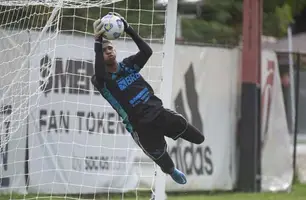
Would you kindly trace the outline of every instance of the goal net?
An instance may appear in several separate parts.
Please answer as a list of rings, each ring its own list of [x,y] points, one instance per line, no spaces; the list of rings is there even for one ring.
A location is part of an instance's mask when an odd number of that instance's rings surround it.
[[[171,97],[171,68],[173,57],[176,10],[169,7],[175,8],[176,0],[167,7],[157,9],[153,0],[5,0],[0,2],[0,119],[1,134],[0,139],[0,194],[6,199],[45,199],[78,199],[84,197],[92,199],[114,199],[133,199],[137,199],[141,193],[160,200],[164,199],[165,176],[160,170],[139,148],[125,129],[117,114],[92,85],[90,79],[94,72],[94,42],[92,24],[96,20],[111,11],[120,13],[151,46],[154,53],[141,73],[152,86],[158,96],[169,106]],[[114,42],[117,52],[118,61],[137,52],[137,46],[126,34]]]

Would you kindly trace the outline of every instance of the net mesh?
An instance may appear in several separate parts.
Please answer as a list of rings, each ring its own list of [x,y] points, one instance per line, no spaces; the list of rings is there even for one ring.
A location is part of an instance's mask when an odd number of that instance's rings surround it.
[[[118,116],[108,103],[103,99],[90,83],[90,79],[94,71],[93,63],[94,59],[92,27],[93,21],[111,11],[119,12],[151,46],[154,53],[141,73],[152,86],[158,96],[161,97],[162,65],[164,53],[163,49],[165,30],[165,10],[154,10],[154,0],[101,1],[95,0],[65,0],[61,1],[49,0],[29,0],[17,1],[5,0],[0,3],[0,62],[1,150],[1,187],[0,192],[5,194],[7,198],[16,198],[15,194],[23,194],[24,199],[51,197],[79,198],[85,194],[96,196],[102,194],[109,199],[114,194],[123,200],[127,192],[131,192],[136,199],[140,191],[154,191],[155,177],[155,166],[140,150],[122,124]],[[119,60],[137,52],[137,47],[128,36],[124,35],[119,40],[113,41],[116,47]]]
[[[98,7],[102,6],[116,2],[123,1],[121,0],[59,0],[61,1],[55,0],[6,0],[0,4],[7,6],[21,6],[40,5],[51,7],[59,6],[62,8],[75,8],[94,7]]]

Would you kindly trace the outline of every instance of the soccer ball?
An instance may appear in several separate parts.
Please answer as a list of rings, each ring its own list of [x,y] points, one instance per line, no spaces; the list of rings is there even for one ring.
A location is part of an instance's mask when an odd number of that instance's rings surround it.
[[[109,40],[114,40],[119,38],[124,31],[124,25],[121,19],[117,16],[110,14],[106,14],[101,20],[104,25],[103,28],[105,30],[105,34],[104,32],[103,37]]]

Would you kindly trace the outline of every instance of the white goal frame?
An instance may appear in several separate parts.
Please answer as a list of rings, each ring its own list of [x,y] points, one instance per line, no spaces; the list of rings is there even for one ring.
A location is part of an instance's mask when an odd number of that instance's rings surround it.
[[[172,105],[172,87],[165,87],[168,85],[172,86],[173,82],[174,61],[175,57],[175,47],[176,35],[177,13],[177,8],[178,0],[172,0],[168,1],[166,17],[165,36],[164,50],[163,69],[162,89],[161,92],[163,98],[162,99],[165,106],[170,108]],[[158,166],[157,171],[157,176],[155,184],[156,200],[166,200],[166,178],[164,174]]]

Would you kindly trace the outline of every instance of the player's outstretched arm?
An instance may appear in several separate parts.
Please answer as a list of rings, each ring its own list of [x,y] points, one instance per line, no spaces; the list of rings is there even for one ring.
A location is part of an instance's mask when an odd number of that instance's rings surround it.
[[[102,30],[103,25],[101,21],[102,20],[96,20],[93,25],[94,26],[95,42],[94,46],[95,56],[95,73],[96,79],[98,82],[102,82],[103,81],[106,74],[106,70],[104,61],[103,52],[103,36],[102,38],[103,32],[103,28]]]
[[[131,26],[128,26],[126,30],[124,31],[128,34],[129,34],[138,47],[140,52],[143,55],[141,56],[145,56],[146,62],[149,59],[153,52],[150,46],[135,32]]]
[[[140,69],[136,69],[139,70],[144,66],[151,56],[153,52],[150,46],[138,35],[128,23],[120,14],[113,12],[112,14],[116,15],[116,16],[120,17],[124,25],[124,29],[127,34],[131,37],[138,47],[139,51],[138,53],[125,59],[125,62],[127,62],[131,64],[135,67],[134,65],[135,65]]]

